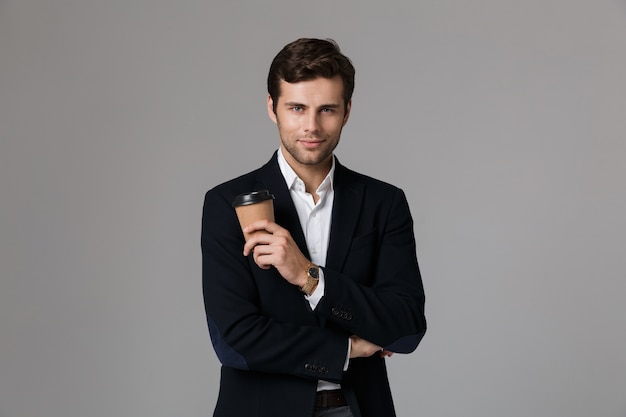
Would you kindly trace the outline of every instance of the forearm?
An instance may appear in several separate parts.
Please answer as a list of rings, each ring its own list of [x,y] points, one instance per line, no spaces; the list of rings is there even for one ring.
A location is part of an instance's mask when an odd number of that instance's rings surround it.
[[[352,245],[358,248],[350,252],[340,271],[324,268],[326,280],[325,294],[315,311],[322,316],[346,330],[382,347],[390,347],[397,352],[406,352],[415,349],[426,329],[424,314],[424,293],[416,253],[413,225],[406,201],[402,193],[398,191],[395,203],[386,215],[387,220],[376,235],[367,237],[369,244],[361,244],[362,238]]]
[[[360,284],[340,274],[333,274],[332,278],[328,279],[326,294],[319,303],[315,311],[319,315],[332,322],[347,332],[358,336],[386,349],[396,352],[407,353],[415,349],[426,331],[426,325],[423,308],[423,296],[419,296],[417,291],[414,295],[398,293],[394,291]]]
[[[240,285],[235,288],[229,285],[223,285],[223,281],[235,281],[241,278],[233,275],[220,279],[212,275],[204,278],[205,306],[212,340],[215,350],[223,364],[241,369],[261,371],[271,373],[284,373],[317,379],[321,376],[306,365],[314,362],[324,368],[327,380],[340,380],[347,350],[347,334],[316,326],[313,314],[309,313],[311,323],[295,322],[288,322],[289,318],[280,321],[264,312],[254,302],[253,290],[247,289]],[[302,294],[293,294],[304,302]]]
[[[219,228],[205,211],[202,236],[203,270],[203,287],[205,306],[212,342],[220,360],[224,365],[241,369],[290,374],[305,378],[335,380],[341,379],[347,351],[347,339],[349,335],[340,331],[319,327],[316,317],[311,312],[298,288],[282,280],[275,270],[260,270],[249,257],[244,257],[242,253],[243,241],[239,235],[236,220],[226,215],[220,218]],[[212,201],[212,208],[220,202]]]

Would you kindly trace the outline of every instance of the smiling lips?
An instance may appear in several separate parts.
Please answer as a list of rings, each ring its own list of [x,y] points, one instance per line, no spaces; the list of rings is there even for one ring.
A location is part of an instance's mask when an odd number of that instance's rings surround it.
[[[319,146],[323,143],[323,140],[313,139],[300,139],[299,142],[306,148],[310,149],[315,148]]]

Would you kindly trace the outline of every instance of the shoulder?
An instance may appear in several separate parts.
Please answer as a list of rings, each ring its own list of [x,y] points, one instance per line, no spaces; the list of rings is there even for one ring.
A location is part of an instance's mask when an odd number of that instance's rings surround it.
[[[212,199],[227,200],[229,204],[233,201],[236,196],[242,193],[251,191],[256,189],[261,185],[260,182],[262,178],[266,178],[269,174],[271,177],[273,170],[273,165],[277,165],[274,157],[271,160],[261,167],[244,174],[237,177],[221,183],[208,190],[205,196],[205,200]]]
[[[241,193],[237,190],[243,190],[240,192],[244,192],[249,189],[256,181],[256,179],[261,168],[252,171],[244,174],[237,177],[221,183],[214,186],[207,191],[207,194],[216,194],[220,195],[236,193]]]
[[[340,164],[338,164],[335,178],[338,185],[349,184],[358,185],[364,187],[367,193],[377,195],[381,197],[398,194],[404,194],[402,189],[390,183],[370,176],[365,174],[354,171]]]
[[[397,186],[385,181],[354,171],[342,166],[336,172],[336,181],[335,186],[336,195],[343,204],[359,204],[362,208],[364,213],[371,213],[379,215],[385,218],[392,216],[396,216],[399,218],[406,219],[406,214],[410,212],[407,198],[403,190]]]

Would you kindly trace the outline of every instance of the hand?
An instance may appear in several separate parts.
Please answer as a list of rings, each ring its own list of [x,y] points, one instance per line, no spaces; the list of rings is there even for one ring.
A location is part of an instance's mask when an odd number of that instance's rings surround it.
[[[384,358],[385,357],[391,357],[394,353],[394,352],[384,349],[383,348],[380,352],[380,356]]]
[[[355,335],[350,337],[351,341],[350,358],[367,357],[371,356],[377,352],[385,352],[381,347],[370,342]]]
[[[309,261],[300,250],[287,229],[284,228],[273,222],[266,220],[261,220],[252,223],[244,229],[244,233],[252,233],[256,231],[264,231],[268,233],[255,233],[246,243],[244,246],[243,256],[247,256],[251,253],[256,264],[263,269],[269,269],[272,265],[276,268],[283,278],[290,283],[299,287],[304,286],[307,280],[306,269],[309,263]]]

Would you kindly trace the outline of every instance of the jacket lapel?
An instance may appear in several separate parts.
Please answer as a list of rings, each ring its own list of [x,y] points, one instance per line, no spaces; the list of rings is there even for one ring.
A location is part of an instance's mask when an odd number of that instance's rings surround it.
[[[357,181],[354,173],[346,168],[336,159],[335,177],[333,183],[335,193],[332,213],[330,239],[326,262],[326,266],[334,270],[341,271],[351,244],[358,222],[363,204],[364,190],[363,184]]]
[[[333,180],[334,194],[334,200],[332,213],[330,239],[325,266],[337,271],[341,271],[351,244],[360,216],[364,194],[364,185],[357,181],[354,173],[340,164],[336,157],[335,175]],[[276,223],[290,231],[292,237],[306,257],[310,258],[303,231],[291,196],[279,167],[276,152],[272,159],[260,169],[257,179],[257,189],[267,189],[275,196],[274,205]]]
[[[275,219],[277,224],[287,229],[300,249],[307,258],[310,258],[303,231],[298,216],[296,209],[278,164],[276,152],[267,164],[260,168],[257,180],[257,189],[267,189],[275,196],[274,205]]]

